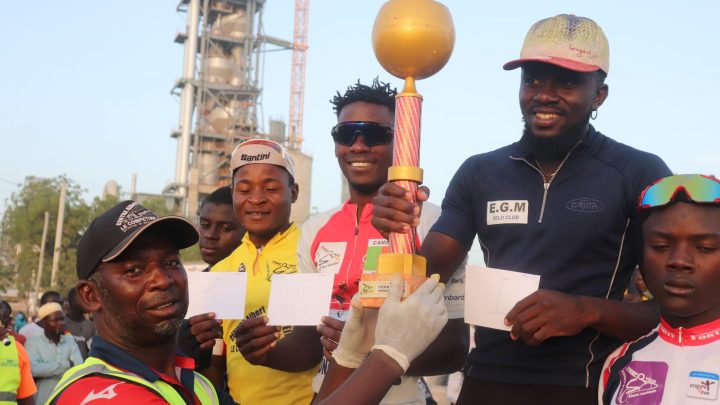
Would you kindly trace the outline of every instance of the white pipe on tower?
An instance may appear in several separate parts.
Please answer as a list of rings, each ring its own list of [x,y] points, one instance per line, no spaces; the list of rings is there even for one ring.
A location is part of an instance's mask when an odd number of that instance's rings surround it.
[[[187,203],[188,189],[189,165],[193,107],[194,107],[194,86],[191,81],[195,78],[195,65],[198,46],[199,4],[199,0],[190,0],[187,12],[187,38],[185,42],[182,80],[183,86],[181,97],[180,124],[180,134],[176,159],[176,181],[180,186],[180,191],[183,198],[183,211]]]

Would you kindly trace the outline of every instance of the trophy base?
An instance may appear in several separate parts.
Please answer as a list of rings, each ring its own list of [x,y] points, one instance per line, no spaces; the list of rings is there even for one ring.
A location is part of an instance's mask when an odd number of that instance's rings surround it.
[[[406,298],[420,286],[426,279],[426,261],[424,257],[418,255],[401,253],[386,253],[380,255],[378,259],[378,267],[376,272],[366,272],[362,275],[359,286],[359,293],[362,306],[366,308],[379,308],[383,303],[389,292],[390,284],[394,274],[401,274],[403,278],[404,284],[402,299]]]

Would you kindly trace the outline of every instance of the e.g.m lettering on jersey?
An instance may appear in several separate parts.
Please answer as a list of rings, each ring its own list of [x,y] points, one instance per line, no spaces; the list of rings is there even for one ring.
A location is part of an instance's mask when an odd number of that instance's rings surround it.
[[[512,224],[528,224],[528,215],[529,205],[528,200],[502,200],[500,201],[488,201],[487,206],[487,215],[486,219],[487,225]]]

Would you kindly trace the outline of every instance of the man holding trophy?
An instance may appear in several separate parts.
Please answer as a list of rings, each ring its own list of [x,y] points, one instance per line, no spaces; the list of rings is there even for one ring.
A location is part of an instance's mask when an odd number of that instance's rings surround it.
[[[519,98],[524,127],[522,138],[511,145],[466,159],[454,176],[443,199],[441,215],[425,239],[419,252],[427,261],[429,271],[447,279],[468,252],[477,234],[488,267],[540,275],[540,290],[519,301],[504,319],[511,332],[478,327],[475,334],[476,348],[470,353],[464,372],[466,378],[457,403],[520,404],[591,404],[597,401],[597,386],[603,361],[619,341],[639,337],[657,324],[657,310],[653,304],[622,304],[623,291],[639,259],[637,221],[634,205],[642,189],[654,180],[671,174],[666,165],[657,157],[616,142],[595,130],[589,123],[608,96],[608,87],[604,82],[609,70],[609,45],[601,28],[591,19],[570,15],[558,15],[535,23],[526,36],[520,58],[503,65],[506,70],[522,68]],[[374,200],[373,225],[381,231],[405,234],[417,224],[421,202],[428,199],[428,189],[409,190],[387,183]],[[491,208],[507,201],[522,201],[518,214],[504,217],[493,214]],[[593,201],[578,209],[574,201]]]

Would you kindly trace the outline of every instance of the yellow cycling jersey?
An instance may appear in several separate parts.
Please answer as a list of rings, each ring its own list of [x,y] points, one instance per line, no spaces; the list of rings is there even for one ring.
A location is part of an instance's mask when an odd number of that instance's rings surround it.
[[[236,402],[244,404],[310,404],[313,394],[311,382],[318,369],[313,368],[302,372],[287,372],[250,364],[244,359],[235,342],[234,330],[242,320],[223,320],[223,338],[226,349],[227,376],[230,393]],[[214,272],[234,272],[238,271],[247,273],[247,287],[245,307],[245,320],[267,315],[271,283],[273,274],[297,273],[297,249],[300,233],[294,222],[288,229],[275,235],[265,246],[258,248],[251,242],[247,233],[243,239],[243,243],[228,256],[210,269]],[[281,337],[292,332],[292,327],[283,327]]]

